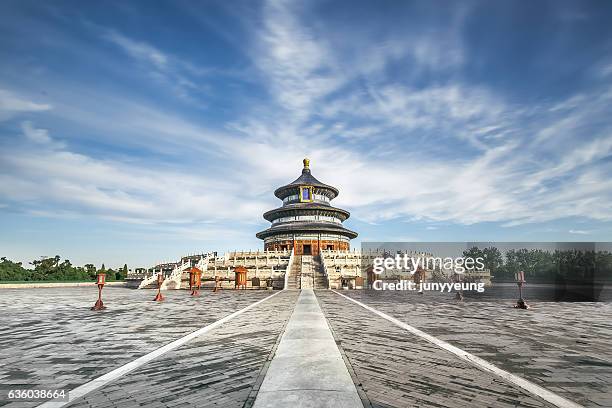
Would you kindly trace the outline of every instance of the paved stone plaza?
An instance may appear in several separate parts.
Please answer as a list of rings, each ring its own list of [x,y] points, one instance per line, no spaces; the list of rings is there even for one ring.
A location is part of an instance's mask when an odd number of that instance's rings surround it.
[[[0,386],[4,390],[22,388],[61,388],[72,389],[167,343],[269,295],[268,291],[222,291],[218,293],[204,292],[200,297],[191,298],[186,291],[168,291],[164,302],[152,302],[156,291],[104,288],[103,299],[108,309],[101,312],[93,312],[89,310],[97,297],[97,288],[57,288],[59,289],[3,290],[0,299],[0,323],[3,333],[0,337]],[[253,323],[250,330],[260,330],[271,334],[273,344],[278,334],[283,315],[269,308],[275,303],[263,303],[254,313],[261,313],[256,318],[247,314],[214,332],[215,336],[228,336],[227,347],[236,342],[232,335],[232,324],[239,324],[233,330],[247,330],[249,321]],[[140,397],[149,402],[156,389],[162,396],[173,392],[160,385],[152,389],[134,382],[136,392],[126,389],[136,402]],[[210,344],[210,356],[217,362],[233,358],[228,352],[240,353],[238,349],[232,350]],[[154,362],[143,371],[160,364],[167,367],[160,375],[168,380],[178,373],[172,371],[172,355],[166,354],[162,360]],[[288,293],[281,298],[287,305],[276,307],[289,313],[294,296]],[[199,351],[195,340],[190,346],[193,350],[176,350],[188,356]],[[184,367],[186,379],[194,368],[187,363]],[[18,402],[7,406],[34,406],[37,404]],[[203,364],[214,363],[202,355]],[[219,356],[214,351],[227,350]],[[134,380],[134,373],[126,378]],[[248,336],[251,332],[245,331],[244,336]],[[228,375],[219,370],[219,375]],[[213,372],[220,367],[213,366]],[[96,406],[107,406],[103,403]]]
[[[293,348],[283,346],[283,332],[287,340],[293,340],[292,330],[308,335],[299,321],[307,317],[323,329],[325,325],[314,314],[317,308],[325,316],[355,389],[365,407],[463,406],[514,407],[545,407],[551,404],[464,361],[329,290],[315,291],[316,297],[304,298],[301,313],[296,306],[300,291],[285,290],[202,335],[69,404],[73,407],[193,407],[198,406],[249,407],[256,403],[260,388],[273,391],[275,369],[275,355],[285,364]],[[4,398],[8,389],[45,388],[76,388],[166,344],[271,295],[270,291],[241,291],[203,292],[199,298],[191,298],[186,291],[167,291],[165,303],[152,302],[154,291],[105,288],[103,298],[109,309],[100,313],[88,310],[98,296],[95,288],[3,290],[0,299],[2,334],[0,338],[0,385],[2,392],[1,407],[33,407],[42,402],[8,402]],[[514,310],[508,301],[453,301],[452,295],[342,291],[347,295],[469,352],[579,404],[592,407],[612,406],[611,303],[534,303],[531,310]],[[296,362],[305,355],[295,348]],[[301,343],[312,342],[316,354],[316,341],[305,339]],[[333,389],[333,378],[326,389]]]
[[[533,303],[530,310],[514,310],[510,301],[458,302],[453,300],[454,294],[427,294],[362,291],[343,291],[349,296],[480,357],[507,371],[516,374],[584,406],[612,406],[612,305],[608,303]],[[521,392],[498,379],[468,366],[457,358],[329,291],[318,291],[317,295],[336,335],[374,406],[543,406],[542,402]]]

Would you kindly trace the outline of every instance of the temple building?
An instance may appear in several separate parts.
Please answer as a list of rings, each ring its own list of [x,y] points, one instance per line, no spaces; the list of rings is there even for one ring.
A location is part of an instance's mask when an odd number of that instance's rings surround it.
[[[183,256],[178,261],[159,263],[152,268],[135,270],[127,275],[128,286],[142,288],[157,288],[158,274],[165,276],[161,289],[188,289],[190,282],[190,270],[195,267],[201,271],[202,287],[211,290],[218,287],[229,289],[238,288],[237,270],[246,271],[247,283],[240,288],[273,290],[284,289],[358,289],[370,287],[375,280],[394,282],[414,278],[408,271],[388,270],[376,276],[371,267],[374,259],[389,256],[384,249],[377,248],[364,251],[350,250],[350,241],[358,234],[344,227],[342,223],[350,217],[349,212],[331,205],[331,201],[339,195],[338,189],[317,180],[311,173],[309,160],[304,158],[302,174],[294,181],[275,190],[274,195],[282,201],[282,206],[264,213],[263,217],[272,224],[269,228],[256,234],[264,243],[264,249],[255,251],[203,252]],[[426,269],[424,281],[448,282],[451,277],[443,270]],[[490,271],[466,274],[471,279],[490,283]],[[406,251],[410,256],[433,255]]]
[[[265,251],[280,250],[292,250],[295,255],[319,255],[322,250],[345,251],[350,249],[350,240],[354,238],[359,234],[344,227],[342,223],[351,216],[348,211],[334,207],[330,203],[339,193],[338,189],[317,180],[311,173],[309,161],[306,157],[303,161],[304,165],[301,176],[291,183],[276,189],[273,194],[283,202],[282,206],[264,213],[263,217],[272,223],[269,228],[256,234],[257,237],[264,240],[264,247]]]

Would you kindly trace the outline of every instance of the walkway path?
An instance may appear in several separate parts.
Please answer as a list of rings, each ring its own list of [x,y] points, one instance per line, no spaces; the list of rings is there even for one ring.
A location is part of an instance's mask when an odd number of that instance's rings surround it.
[[[254,408],[295,407],[315,407],[354,408],[363,406],[360,398],[313,291],[308,289],[303,289],[288,323],[255,401]]]

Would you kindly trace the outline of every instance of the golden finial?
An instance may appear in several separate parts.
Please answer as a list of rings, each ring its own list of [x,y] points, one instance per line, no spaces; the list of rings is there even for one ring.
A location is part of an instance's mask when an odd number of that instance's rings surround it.
[[[309,165],[310,161],[308,158],[305,158],[303,159],[304,169],[309,169]]]

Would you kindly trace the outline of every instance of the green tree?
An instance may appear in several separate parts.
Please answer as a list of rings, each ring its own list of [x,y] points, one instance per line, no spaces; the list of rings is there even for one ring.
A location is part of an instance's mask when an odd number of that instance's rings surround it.
[[[82,281],[95,280],[97,271],[94,265],[90,263],[83,266],[75,266],[67,259],[62,261],[60,256],[57,255],[51,258],[48,257],[35,260],[30,263],[33,267],[32,269],[27,269],[23,267],[21,263],[13,262],[4,257],[0,258],[0,281],[30,281],[34,280],[53,281]],[[108,280],[122,280],[126,278],[128,269],[126,264],[119,270],[108,269],[102,264],[100,271],[106,271]]]
[[[483,258],[484,260],[484,255],[483,251],[479,248],[475,246],[474,246],[466,250],[463,251],[463,257],[476,259],[477,258]]]
[[[12,281],[31,280],[30,271],[24,268],[23,267],[21,262],[15,262],[8,260],[6,257],[0,258],[0,281]]]
[[[90,279],[96,279],[97,270],[93,264],[87,264],[85,265],[84,266],[85,272],[87,273],[87,277]]]
[[[128,274],[128,267],[125,263],[122,269],[117,271],[115,275],[115,279],[118,280],[125,280]]]
[[[482,249],[484,260],[485,268],[489,269],[492,275],[496,276],[495,275],[503,264],[503,257],[501,253],[498,248],[494,247],[490,247]]]
[[[57,254],[54,258],[44,257],[39,260],[35,260],[30,263],[35,267],[32,273],[33,280],[50,280],[52,277],[58,265],[61,257]]]

